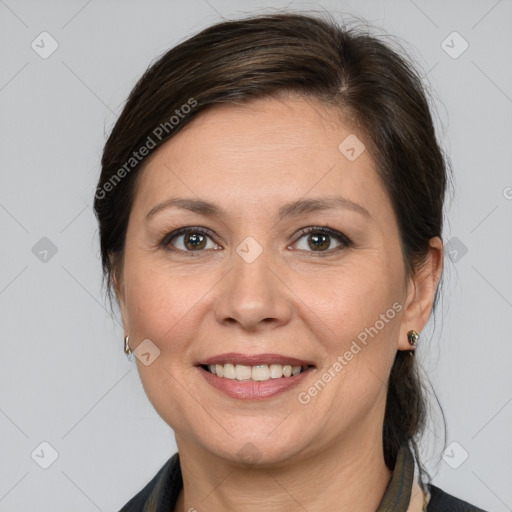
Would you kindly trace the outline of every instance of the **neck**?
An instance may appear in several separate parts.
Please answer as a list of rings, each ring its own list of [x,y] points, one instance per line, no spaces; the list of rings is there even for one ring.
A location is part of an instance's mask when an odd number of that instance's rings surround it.
[[[227,512],[243,510],[247,512],[280,512],[292,510],[306,510],[310,512],[333,510],[333,502],[337,511],[364,512],[377,510],[393,473],[385,466],[381,435],[376,435],[370,440],[359,432],[357,436],[337,443],[314,455],[279,467],[255,468],[246,469],[206,452],[176,434],[184,485],[174,512],[197,511]]]

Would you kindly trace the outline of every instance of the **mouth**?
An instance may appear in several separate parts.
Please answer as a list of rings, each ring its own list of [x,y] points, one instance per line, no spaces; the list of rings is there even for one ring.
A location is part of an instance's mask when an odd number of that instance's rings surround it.
[[[207,382],[215,388],[233,398],[242,399],[256,399],[269,398],[292,388],[299,384],[315,367],[313,363],[295,358],[276,354],[247,355],[231,353],[221,355],[202,361],[196,365]]]

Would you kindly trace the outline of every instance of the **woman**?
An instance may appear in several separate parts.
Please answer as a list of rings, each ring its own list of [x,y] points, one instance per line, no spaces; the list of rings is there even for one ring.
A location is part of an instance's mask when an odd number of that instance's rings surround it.
[[[123,511],[331,510],[362,511],[481,511],[427,482],[415,442],[424,425],[426,407],[413,353],[436,302],[443,261],[442,214],[447,172],[420,80],[407,61],[373,36],[338,26],[334,21],[300,14],[262,15],[212,26],[170,50],[149,68],[136,85],[105,146],[94,207],[99,221],[103,269],[122,311],[126,354],[135,354],[143,386],[156,411],[174,431],[178,449],[147,486],[123,507]]]

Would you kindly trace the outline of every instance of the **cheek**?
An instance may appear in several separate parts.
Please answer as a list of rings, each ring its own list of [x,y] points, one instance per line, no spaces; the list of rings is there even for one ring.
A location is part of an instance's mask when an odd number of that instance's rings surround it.
[[[190,396],[184,384],[191,360],[188,355],[192,340],[199,337],[200,323],[198,317],[203,306],[205,291],[212,288],[198,278],[192,282],[183,277],[177,277],[180,273],[175,271],[171,272],[154,261],[127,257],[125,265],[125,283],[126,303],[130,337],[134,342],[134,347],[144,339],[150,339],[160,350],[159,356],[147,367],[138,359],[135,359],[142,385],[148,398],[157,412],[166,423],[179,430],[183,430],[187,425],[187,419],[190,414]]]
[[[387,335],[397,328],[399,313],[401,309],[400,299],[402,290],[397,284],[399,277],[397,272],[381,262],[375,262],[370,265],[363,265],[358,262],[341,266],[332,272],[319,273],[315,276],[301,277],[295,284],[296,295],[301,299],[297,304],[302,304],[301,309],[310,317],[309,324],[314,326],[320,332],[325,333],[324,339],[328,345],[329,352],[341,350],[361,333],[360,338],[364,340],[364,333],[369,329],[374,332],[372,328],[376,327],[380,334]]]
[[[353,269],[316,283],[324,285],[322,294],[320,286],[308,286],[303,282],[299,297],[309,297],[305,302],[311,308],[303,307],[303,314],[321,348],[323,356],[317,379],[327,382],[324,392],[323,384],[312,384],[322,392],[311,389],[301,389],[307,396],[301,395],[305,400],[311,397],[310,406],[320,415],[329,410],[325,425],[334,432],[347,423],[363,418],[377,401],[385,398],[389,374],[397,349],[397,339],[403,307],[400,301],[400,289],[396,284],[396,276],[384,275],[379,278],[371,272]]]
[[[143,262],[142,258],[134,257],[126,260],[125,273],[125,281],[126,305],[130,331],[139,337],[146,337],[161,343],[183,330],[183,326],[188,323],[188,317],[192,317],[204,298],[206,292],[213,284],[209,285],[209,280],[203,276],[198,275],[190,279],[175,269],[170,269],[151,258],[146,258]]]
[[[398,277],[390,272],[381,272],[386,266],[381,264],[370,267],[351,265],[337,271],[325,279],[303,280],[298,296],[303,298],[308,307],[302,309],[305,321],[310,327],[322,353],[322,366],[316,378],[328,383],[325,390],[318,394],[315,389],[301,389],[307,396],[302,398],[314,397],[311,404],[320,415],[322,411],[330,410],[328,422],[335,431],[343,422],[354,420],[367,412],[377,400],[385,397],[387,380],[396,353],[402,306],[400,302],[400,287],[396,285]],[[323,389],[321,382],[317,387]]]

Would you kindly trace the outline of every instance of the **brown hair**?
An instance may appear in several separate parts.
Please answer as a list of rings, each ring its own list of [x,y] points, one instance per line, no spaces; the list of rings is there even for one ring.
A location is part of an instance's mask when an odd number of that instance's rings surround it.
[[[447,182],[447,164],[437,141],[428,102],[419,76],[409,61],[376,37],[360,29],[346,29],[333,20],[300,13],[260,15],[213,25],[166,52],[148,68],[133,89],[104,147],[102,168],[94,203],[99,225],[103,269],[109,292],[112,275],[122,263],[127,225],[136,186],[136,178],[152,153],[199,114],[217,104],[242,102],[289,92],[315,99],[357,125],[364,135],[380,176],[388,191],[398,224],[407,276],[413,275],[425,260],[431,237],[441,236],[443,220],[443,204]],[[386,465],[393,470],[400,444],[410,441],[418,457],[418,449],[415,439],[424,429],[426,417],[426,400],[415,360],[407,351],[398,351],[390,374],[383,432],[383,448]],[[435,294],[434,309],[438,299],[439,287]]]

